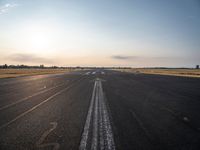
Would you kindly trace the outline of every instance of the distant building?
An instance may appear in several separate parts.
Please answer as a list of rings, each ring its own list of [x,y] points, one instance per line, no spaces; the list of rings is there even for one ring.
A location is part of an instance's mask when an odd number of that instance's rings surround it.
[[[199,65],[196,65],[196,69],[199,69]]]

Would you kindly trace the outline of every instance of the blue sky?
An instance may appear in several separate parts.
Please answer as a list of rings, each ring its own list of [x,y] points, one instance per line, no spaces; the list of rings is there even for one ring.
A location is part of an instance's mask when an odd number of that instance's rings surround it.
[[[0,0],[0,50],[1,54],[0,59],[0,63],[17,64],[26,64],[35,65],[39,64],[52,65],[74,66],[78,65],[83,66],[121,66],[144,67],[156,66],[177,67],[192,67],[200,63],[200,1],[196,0],[117,0],[68,0],[25,0]]]

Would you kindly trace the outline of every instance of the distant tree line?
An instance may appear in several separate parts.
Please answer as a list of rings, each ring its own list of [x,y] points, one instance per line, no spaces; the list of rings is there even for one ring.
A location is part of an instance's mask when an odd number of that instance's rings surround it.
[[[67,68],[68,69],[73,67],[65,67],[51,66],[44,66],[43,64],[38,66],[34,66],[24,65],[23,64],[19,65],[13,65],[3,64],[5,65],[0,65],[0,69],[62,69]]]
[[[13,65],[3,64],[5,65],[0,65],[0,69],[131,69],[131,67],[82,67],[78,66],[74,67],[70,67],[56,66],[44,66],[43,64],[36,66],[31,66],[22,64],[20,65]]]
[[[82,67],[78,66],[74,67],[70,67],[56,66],[44,66],[43,64],[36,66],[31,66],[22,64],[20,65],[13,65],[3,64],[5,65],[0,65],[0,69],[133,69],[130,67]],[[143,69],[193,69],[195,68],[191,68],[181,67],[177,68],[163,67],[143,67]],[[196,64],[195,69],[199,69],[199,65],[197,65]]]
[[[199,69],[199,65],[196,65],[195,68],[183,67],[144,67],[141,69]],[[139,69],[140,69],[140,68],[139,67]]]

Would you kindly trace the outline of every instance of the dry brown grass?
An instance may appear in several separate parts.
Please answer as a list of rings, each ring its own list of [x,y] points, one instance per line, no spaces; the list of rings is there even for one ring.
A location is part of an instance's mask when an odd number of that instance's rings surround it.
[[[121,71],[134,73],[138,73],[153,74],[168,75],[179,76],[194,77],[200,77],[200,69],[151,69],[147,68],[143,69],[144,68],[135,68],[133,69],[121,69]]]
[[[69,72],[73,70],[71,69],[0,69],[0,78],[9,78],[13,77],[26,76],[36,75],[49,74],[55,74]]]

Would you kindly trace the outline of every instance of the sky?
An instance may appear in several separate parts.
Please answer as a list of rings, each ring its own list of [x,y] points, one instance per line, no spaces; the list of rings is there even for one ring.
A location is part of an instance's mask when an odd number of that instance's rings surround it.
[[[12,0],[0,0],[0,64],[13,64],[38,65],[43,64],[49,66],[55,65],[60,66],[89,66],[108,67],[112,66],[143,67],[195,67],[195,65],[200,64],[200,0],[104,0]]]

